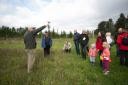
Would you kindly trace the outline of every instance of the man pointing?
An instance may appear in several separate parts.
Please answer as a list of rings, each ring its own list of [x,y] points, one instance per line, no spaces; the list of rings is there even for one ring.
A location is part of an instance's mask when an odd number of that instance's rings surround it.
[[[24,37],[24,42],[26,51],[28,58],[27,67],[27,71],[29,74],[31,70],[35,61],[35,53],[36,43],[36,39],[35,39],[38,32],[39,32],[48,26],[45,25],[37,29],[33,29],[33,27],[29,27],[27,31],[25,32]]]

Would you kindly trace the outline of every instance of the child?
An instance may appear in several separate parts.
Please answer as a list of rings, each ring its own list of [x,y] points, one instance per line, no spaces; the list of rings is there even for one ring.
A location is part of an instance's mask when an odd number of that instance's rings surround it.
[[[70,53],[71,51],[71,43],[67,40],[65,44],[64,43],[63,51],[67,53]]]
[[[95,60],[95,59],[97,52],[95,44],[91,44],[91,48],[89,50],[90,64],[91,62],[94,66]]]
[[[109,72],[109,67],[110,57],[109,44],[107,42],[103,42],[103,49],[104,47],[103,52],[101,55],[102,57],[103,67],[103,71],[106,76]]]
[[[111,36],[111,33],[109,32],[106,33],[106,38],[107,42],[111,48],[113,41],[113,40]]]

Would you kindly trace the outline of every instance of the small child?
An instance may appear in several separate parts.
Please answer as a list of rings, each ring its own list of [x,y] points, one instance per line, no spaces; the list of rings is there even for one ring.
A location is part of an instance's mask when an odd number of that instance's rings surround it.
[[[103,52],[101,55],[102,57],[103,67],[103,71],[106,76],[109,72],[109,67],[110,57],[109,44],[107,42],[103,42],[103,49],[104,47]]]
[[[95,44],[93,44],[95,43],[91,44],[91,48],[89,49],[89,53],[88,54],[90,58],[90,64],[91,62],[94,66],[95,60],[95,58],[97,54],[97,52]]]
[[[71,51],[71,44],[67,39],[65,45],[64,43],[63,51],[67,53],[70,53]]]
[[[111,33],[109,32],[106,33],[106,38],[107,42],[111,48],[113,41],[113,40],[111,36]]]

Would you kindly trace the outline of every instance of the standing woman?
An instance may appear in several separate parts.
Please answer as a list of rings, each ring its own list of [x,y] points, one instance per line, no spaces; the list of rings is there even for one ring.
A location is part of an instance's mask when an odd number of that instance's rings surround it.
[[[120,35],[118,35],[117,39],[117,43],[119,47],[120,53],[119,57],[120,55],[120,64],[122,65],[126,65],[128,68],[128,28],[123,28],[122,27],[123,31]]]
[[[52,45],[52,40],[49,36],[48,32],[46,30],[45,34],[42,39],[42,48],[44,48],[44,56],[47,57],[45,56],[50,55],[50,49]]]
[[[117,33],[116,34],[114,38],[116,46],[116,56],[119,57],[119,53],[120,55],[119,51],[120,53],[119,48],[119,47],[117,43],[117,37],[122,34],[122,28],[119,28]]]
[[[86,32],[87,31],[82,31],[82,34],[80,36],[80,40],[81,50],[81,54],[83,59],[86,59],[86,55],[87,47],[89,40],[89,38]]]
[[[103,50],[103,42],[106,41],[105,34],[103,32],[99,32],[98,35],[96,42],[96,49],[98,50],[99,58],[100,59],[100,55],[102,54]],[[102,66],[102,60],[100,60],[100,65]]]

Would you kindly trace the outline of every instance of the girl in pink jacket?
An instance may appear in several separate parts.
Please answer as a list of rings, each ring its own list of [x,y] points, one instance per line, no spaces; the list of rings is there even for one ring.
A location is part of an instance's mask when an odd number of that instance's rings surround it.
[[[91,44],[91,48],[89,49],[89,53],[88,54],[90,58],[90,64],[91,62],[94,66],[95,60],[95,58],[97,54],[97,50],[95,44]]]
[[[101,56],[102,56],[103,67],[103,71],[106,76],[109,72],[109,67],[110,57],[109,44],[107,42],[103,42],[103,49],[104,47],[103,52]]]

